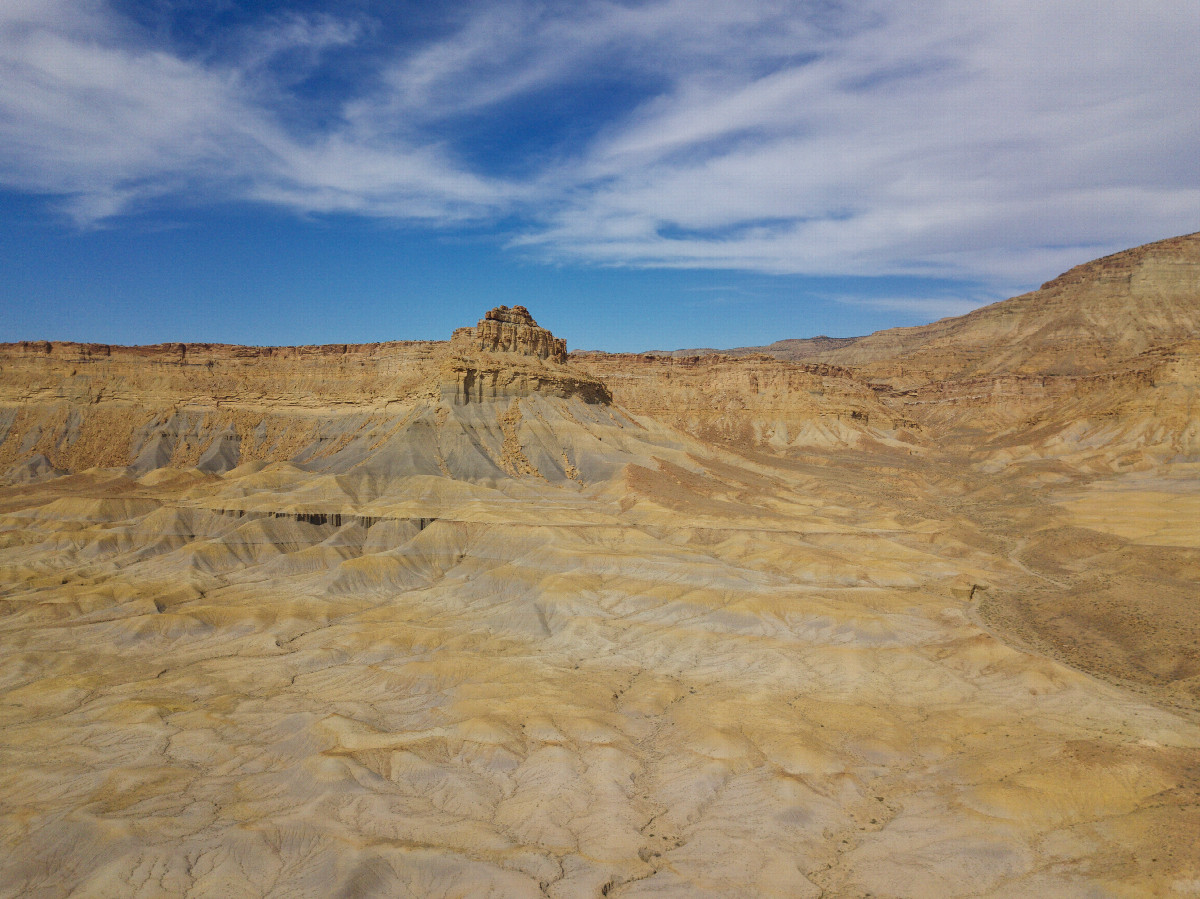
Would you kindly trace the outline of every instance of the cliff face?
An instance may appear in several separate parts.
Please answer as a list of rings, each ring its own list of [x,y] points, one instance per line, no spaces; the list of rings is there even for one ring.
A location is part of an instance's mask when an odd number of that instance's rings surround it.
[[[357,346],[258,348],[215,345],[169,345],[131,348],[61,343],[12,344],[0,347],[0,469],[18,465],[35,456],[44,456],[55,469],[75,470],[98,466],[191,467],[220,470],[242,461],[290,459],[341,423],[379,422],[412,406],[426,392],[439,367],[440,346],[428,343],[406,342]],[[220,450],[214,458],[205,457],[215,444]]]
[[[468,329],[459,329],[454,336],[468,338],[478,350],[486,352],[501,352],[530,356],[560,364],[566,362],[566,339],[556,338],[547,330],[538,326],[526,307],[519,305],[514,307],[500,306],[488,311],[472,331]]]
[[[575,366],[568,365],[565,340],[556,338],[547,330],[538,326],[525,307],[500,306],[487,312],[474,328],[458,328],[452,336],[439,390],[444,401],[457,405],[541,395],[569,398],[577,397],[588,403],[607,403],[611,399],[606,386]]]
[[[920,442],[917,422],[882,404],[868,382],[851,370],[834,365],[785,362],[763,355],[736,358],[718,354],[687,357],[658,354],[572,353],[572,361],[609,385],[615,403],[636,414],[647,416],[702,439],[722,445],[776,451],[815,446],[855,446],[864,441],[883,442],[905,441],[910,448]]]
[[[291,462],[321,468],[355,465],[368,456],[403,457],[390,463],[397,471],[458,474],[485,480],[525,471],[562,479],[568,470],[581,470],[563,450],[536,467],[512,445],[521,417],[514,400],[551,400],[604,406],[611,398],[605,385],[565,358],[565,343],[536,325],[525,310],[498,308],[474,328],[460,329],[448,343],[406,342],[345,346],[270,348],[176,344],[133,348],[46,342],[0,345],[0,470],[16,480],[39,477],[46,472],[129,466],[140,472],[167,467],[220,473],[249,462]],[[463,406],[487,405],[483,415],[464,418]],[[557,418],[557,411],[543,407],[542,413]],[[575,426],[562,420],[562,431]]]

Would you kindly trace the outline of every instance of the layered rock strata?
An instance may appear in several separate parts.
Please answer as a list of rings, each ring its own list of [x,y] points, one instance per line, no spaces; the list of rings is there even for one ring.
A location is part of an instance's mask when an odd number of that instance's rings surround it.
[[[469,343],[477,351],[509,353],[537,358],[559,364],[566,363],[566,339],[555,338],[549,330],[538,326],[526,307],[518,305],[511,308],[501,305],[488,311],[474,328],[461,328],[455,331],[452,339],[461,343]]]
[[[856,446],[866,442],[904,442],[911,447],[922,440],[917,424],[899,409],[884,407],[869,383],[853,371],[839,366],[782,361],[763,355],[735,358],[720,354],[680,357],[665,354],[617,354],[572,352],[572,362],[602,380],[610,387],[615,403],[630,412],[651,417],[704,440],[731,447],[762,448],[774,451],[810,446],[839,447]]]
[[[499,306],[487,312],[474,328],[458,328],[452,336],[449,355],[440,384],[440,396],[445,403],[460,405],[516,398],[538,394],[563,398],[578,397],[588,403],[609,403],[612,397],[604,383],[577,367],[568,364],[565,340],[553,336],[547,329],[539,327],[524,306]]]

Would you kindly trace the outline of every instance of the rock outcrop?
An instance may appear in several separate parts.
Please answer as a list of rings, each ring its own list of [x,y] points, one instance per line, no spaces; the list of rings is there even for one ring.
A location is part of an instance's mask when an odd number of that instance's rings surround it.
[[[611,389],[614,402],[626,411],[650,417],[703,440],[728,446],[767,447],[776,450],[813,446],[836,447],[857,446],[865,440],[880,442],[910,442],[917,439],[912,423],[881,404],[870,384],[848,369],[821,363],[814,364],[783,361],[763,355],[734,358],[722,354],[682,357],[665,354],[617,354],[578,352],[571,354],[572,362],[600,379]]]
[[[567,362],[566,341],[539,326],[524,306],[507,307],[502,305],[487,312],[474,328],[459,328],[452,335],[448,360],[441,377],[439,391],[443,402],[458,405],[522,397],[537,394],[565,398],[578,397],[589,403],[610,403],[612,397],[603,382]]]
[[[474,328],[461,328],[455,331],[452,340],[462,344],[469,344],[475,351],[513,353],[561,364],[566,362],[566,339],[555,338],[549,330],[538,326],[526,307],[518,305],[511,308],[501,305],[487,312]]]

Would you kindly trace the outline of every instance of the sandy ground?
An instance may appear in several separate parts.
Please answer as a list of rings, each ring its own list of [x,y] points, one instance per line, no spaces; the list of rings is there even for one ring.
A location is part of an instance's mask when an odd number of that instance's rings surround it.
[[[137,480],[108,469],[0,490],[0,889],[2,896],[1173,896],[1200,895],[1200,736],[1182,650],[1154,665],[1152,648],[1118,636],[1112,684],[1047,656],[1057,650],[1019,614],[1054,596],[1101,596],[1098,576],[1195,585],[1192,479],[1120,480],[1047,495],[1012,484],[995,501],[919,458],[895,453],[815,453],[789,460],[727,454],[664,456],[583,486],[514,478],[483,485],[430,476],[398,478],[367,504],[334,503],[332,480],[285,465],[245,466],[223,476],[158,470]],[[1060,636],[1082,633],[1078,612],[1056,612]],[[1132,658],[1149,669],[1131,689]]]

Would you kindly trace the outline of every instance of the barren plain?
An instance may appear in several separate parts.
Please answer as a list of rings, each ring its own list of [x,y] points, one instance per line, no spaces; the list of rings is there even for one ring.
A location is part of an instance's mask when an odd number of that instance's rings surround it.
[[[138,348],[39,342],[0,348],[0,896],[825,897],[1200,896],[1200,236],[1191,234],[1084,264],[1033,292],[955,319],[848,340],[792,341],[715,355],[569,353],[521,307],[499,308],[445,342],[278,348],[178,344]]]

